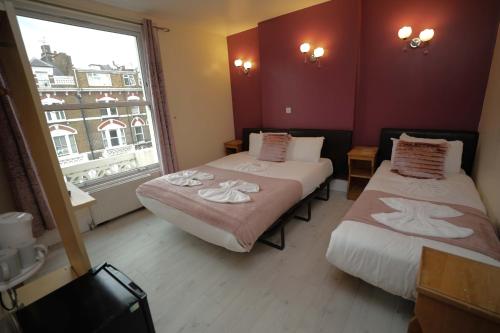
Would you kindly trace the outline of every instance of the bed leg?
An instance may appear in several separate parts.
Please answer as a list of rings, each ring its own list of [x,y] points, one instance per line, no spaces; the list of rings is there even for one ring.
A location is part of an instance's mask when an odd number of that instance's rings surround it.
[[[304,217],[296,215],[294,216],[295,218],[303,221],[308,222],[311,220],[312,213],[311,212],[311,201],[308,201],[307,204],[307,217]]]
[[[280,231],[280,244],[277,244],[270,241],[266,239],[260,238],[259,237],[258,242],[262,243],[269,246],[279,250],[283,250],[285,247],[285,237],[284,226],[281,226]]]
[[[330,197],[330,182],[328,181],[325,188],[326,188],[326,196],[324,197],[322,197],[318,196],[314,198],[320,200],[324,201],[328,201]]]

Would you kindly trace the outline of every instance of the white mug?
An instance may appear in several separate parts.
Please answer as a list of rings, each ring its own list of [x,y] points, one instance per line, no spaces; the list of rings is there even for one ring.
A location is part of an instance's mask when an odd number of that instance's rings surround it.
[[[31,240],[22,242],[16,246],[18,250],[21,265],[23,269],[31,266],[35,264],[40,258],[40,254],[46,255],[48,251],[44,245],[40,244],[36,244],[36,239],[32,238]]]
[[[10,280],[16,276],[21,273],[21,265],[19,260],[18,251],[17,249],[4,249],[0,251],[0,282],[4,282]]]

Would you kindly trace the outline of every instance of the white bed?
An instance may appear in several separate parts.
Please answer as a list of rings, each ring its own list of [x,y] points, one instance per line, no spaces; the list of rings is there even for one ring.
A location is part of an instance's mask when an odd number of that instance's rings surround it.
[[[407,236],[397,232],[354,221],[347,220],[342,222],[332,233],[330,242],[326,255],[328,261],[342,270],[352,275],[360,278],[391,293],[413,300],[416,296],[416,279],[419,266],[421,250],[423,246],[433,248],[500,267],[500,262],[485,255],[459,247],[440,242],[413,236]],[[436,201],[453,204],[460,204],[472,207],[485,213],[485,208],[472,180],[463,172],[459,174],[450,175],[444,180],[426,180],[403,177],[390,171],[390,161],[384,161],[377,170],[365,190],[376,190],[414,198],[420,200]]]
[[[237,167],[249,163],[258,163],[265,166],[265,169],[259,172],[248,172],[257,175],[267,177],[295,180],[301,183],[302,187],[302,198],[306,197],[319,187],[333,172],[333,167],[330,159],[322,158],[317,163],[296,161],[287,161],[278,163],[274,162],[261,162],[246,152],[236,153],[211,162],[207,164],[208,166],[230,170],[237,170]],[[247,250],[242,247],[234,235],[222,229],[218,228],[162,203],[156,200],[138,195],[139,200],[143,205],[157,216],[206,241],[236,252],[246,252]]]

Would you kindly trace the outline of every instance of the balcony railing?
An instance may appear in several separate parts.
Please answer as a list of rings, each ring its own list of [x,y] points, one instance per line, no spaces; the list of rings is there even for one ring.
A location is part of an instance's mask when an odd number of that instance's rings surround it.
[[[74,77],[72,76],[53,76],[54,85],[75,85]]]
[[[128,152],[101,158],[94,160],[90,160],[77,164],[65,166],[61,165],[62,171],[67,181],[76,185],[80,185],[89,181],[98,179],[144,167],[157,163],[158,161],[155,149],[154,147],[137,150],[131,150]]]

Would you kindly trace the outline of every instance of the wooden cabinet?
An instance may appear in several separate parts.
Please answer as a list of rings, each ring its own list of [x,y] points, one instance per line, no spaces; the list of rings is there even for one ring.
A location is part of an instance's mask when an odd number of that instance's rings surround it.
[[[449,332],[474,333],[500,332],[500,268],[429,248],[423,247],[417,286],[417,297],[415,309],[415,315],[408,328],[408,332],[443,333]]]
[[[356,200],[372,176],[375,171],[375,166],[376,156],[378,149],[377,147],[363,147],[359,146],[351,149],[351,150],[348,154],[349,171],[348,184],[348,190],[347,197],[351,200]]]
[[[240,140],[230,140],[232,141],[225,142],[224,145],[226,155],[242,152],[242,141]]]

